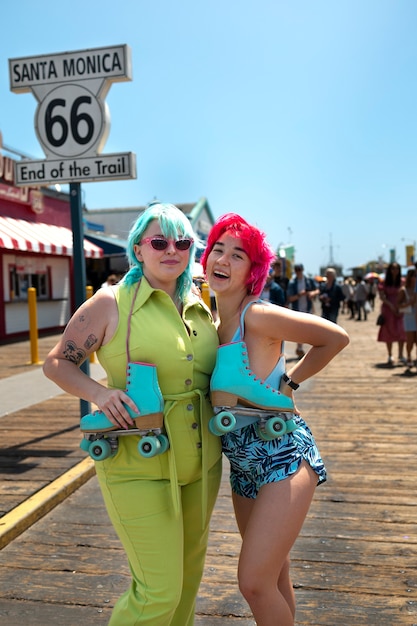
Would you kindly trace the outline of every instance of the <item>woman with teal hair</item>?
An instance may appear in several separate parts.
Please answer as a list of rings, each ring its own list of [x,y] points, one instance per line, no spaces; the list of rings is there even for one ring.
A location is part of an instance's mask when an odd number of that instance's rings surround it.
[[[118,436],[116,450],[105,458],[96,460],[96,473],[110,518],[126,551],[132,576],[131,586],[115,604],[109,624],[113,626],[153,625],[191,626],[194,622],[195,601],[203,571],[210,519],[221,479],[221,441],[209,432],[208,423],[213,411],[208,399],[210,377],[215,363],[218,338],[210,311],[192,289],[192,271],[198,240],[187,217],[173,205],[156,203],[149,206],[134,224],[129,234],[127,251],[130,269],[118,285],[100,290],[80,307],[70,320],[61,339],[48,356],[44,365],[45,374],[68,392],[95,404],[100,410],[82,417],[81,429],[88,438],[92,432],[110,433],[114,430],[133,430],[129,436]],[[141,435],[136,434],[145,420],[161,415],[165,443],[156,455],[140,455]],[[79,367],[95,351],[107,375],[107,387],[87,376]],[[133,385],[130,374],[133,370],[135,374]]]

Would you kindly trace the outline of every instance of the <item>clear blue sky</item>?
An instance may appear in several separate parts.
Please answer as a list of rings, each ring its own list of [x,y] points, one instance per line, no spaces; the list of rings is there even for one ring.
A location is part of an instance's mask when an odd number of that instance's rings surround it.
[[[106,99],[111,115],[111,132],[102,153],[131,151],[137,154],[137,180],[83,184],[84,200],[89,209],[140,206],[155,198],[172,203],[194,202],[205,195],[216,218],[227,211],[238,212],[267,232],[270,244],[294,243],[297,262],[303,262],[307,272],[314,274],[331,259],[330,244],[333,248],[333,260],[347,268],[381,256],[388,261],[390,248],[395,248],[399,262],[405,264],[404,247],[417,239],[417,2],[413,0],[209,0],[124,0],[22,0],[5,2],[1,9],[0,124],[4,143],[39,159],[44,157],[34,129],[36,102],[34,95],[10,93],[7,59],[122,44],[132,47],[133,81],[113,84]]]

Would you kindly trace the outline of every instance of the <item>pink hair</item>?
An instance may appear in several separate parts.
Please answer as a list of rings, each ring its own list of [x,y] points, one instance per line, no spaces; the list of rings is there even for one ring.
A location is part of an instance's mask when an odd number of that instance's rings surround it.
[[[233,213],[228,213],[218,218],[208,234],[207,246],[202,255],[200,261],[205,272],[206,271],[207,259],[217,241],[225,233],[234,237],[242,240],[243,247],[251,262],[251,268],[249,277],[246,284],[249,293],[257,296],[260,295],[265,284],[269,271],[271,262],[275,255],[272,249],[266,240],[266,235],[256,227],[251,225],[243,218],[237,214]]]

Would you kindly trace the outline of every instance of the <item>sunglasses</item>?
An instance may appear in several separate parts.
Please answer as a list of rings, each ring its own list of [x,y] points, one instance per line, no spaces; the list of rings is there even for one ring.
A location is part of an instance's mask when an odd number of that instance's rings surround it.
[[[170,242],[174,242],[175,248],[179,251],[185,251],[189,250],[194,240],[186,238],[177,240],[170,239],[159,237],[148,237],[141,240],[140,245],[150,243],[153,249],[158,251],[162,251],[166,250]]]

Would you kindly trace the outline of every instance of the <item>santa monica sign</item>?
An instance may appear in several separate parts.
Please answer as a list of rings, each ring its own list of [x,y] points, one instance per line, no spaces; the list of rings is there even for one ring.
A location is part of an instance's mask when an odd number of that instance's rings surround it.
[[[87,182],[136,178],[136,159],[134,153],[100,154],[109,133],[110,119],[107,105],[104,101],[112,83],[131,80],[131,55],[128,45],[108,47],[25,58],[9,59],[10,90],[17,93],[32,92],[38,101],[35,117],[35,130],[47,160],[23,160],[15,163],[15,185],[45,185],[57,183]]]
[[[128,56],[126,46],[116,46],[111,48],[89,50],[9,60],[10,72],[11,90],[15,92],[26,92],[36,85],[59,83],[65,83],[69,81],[77,81],[95,78],[108,78],[124,80],[130,79],[130,60]]]

